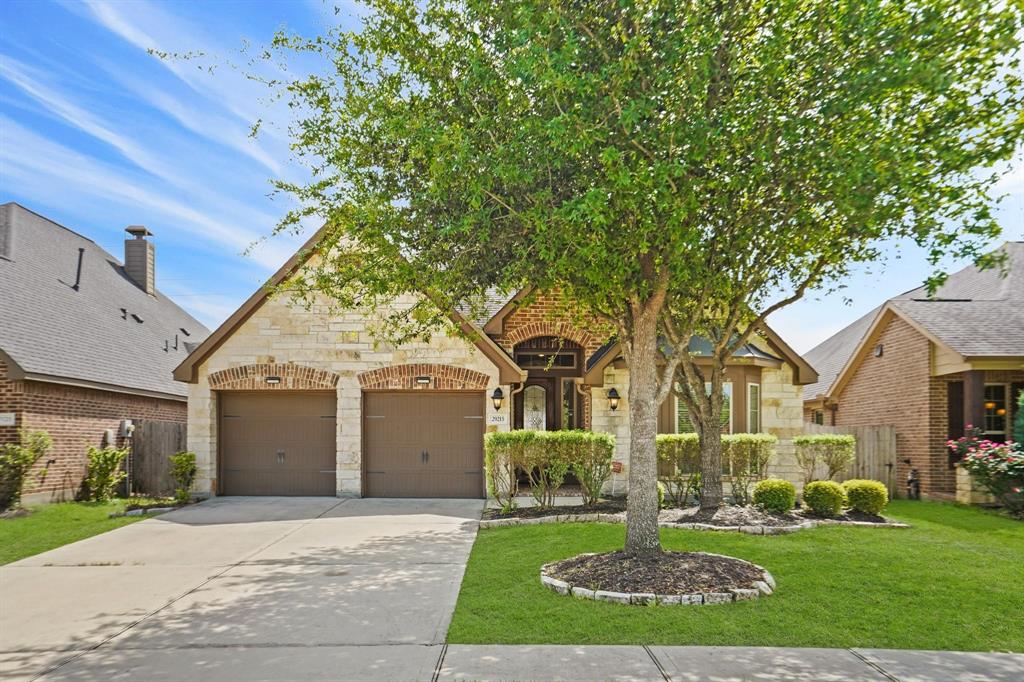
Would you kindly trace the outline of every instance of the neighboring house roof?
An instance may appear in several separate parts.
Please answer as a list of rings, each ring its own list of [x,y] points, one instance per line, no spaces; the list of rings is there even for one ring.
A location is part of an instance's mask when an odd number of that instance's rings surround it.
[[[209,332],[206,327],[157,290],[153,297],[147,294],[127,276],[122,263],[91,240],[11,201],[0,206],[0,240],[4,245],[0,265],[0,353],[12,366],[12,377],[46,381],[164,397],[184,398],[188,388],[172,378],[173,368],[187,355],[188,347],[203,340]],[[77,291],[75,285],[81,249],[81,271]]]
[[[888,312],[901,316],[934,341],[967,358],[999,358],[1024,356],[1024,242],[1008,242],[1000,248],[1006,255],[1005,267],[983,270],[973,265],[956,272],[929,298],[924,286],[896,296],[831,337],[807,353],[806,358],[819,370],[820,380],[804,388],[804,400],[812,400],[829,396],[837,386],[837,380],[847,369],[875,325]]]
[[[326,225],[315,232],[305,244],[259,289],[255,292],[219,327],[186,357],[174,370],[174,377],[180,381],[194,383],[198,380],[197,372],[199,365],[227,340],[233,332],[251,316],[271,294],[272,289],[299,270],[308,260],[327,229]],[[449,315],[451,319],[495,365],[499,370],[499,378],[502,383],[518,382],[524,380],[525,372],[515,364],[512,358],[460,311],[452,311]]]

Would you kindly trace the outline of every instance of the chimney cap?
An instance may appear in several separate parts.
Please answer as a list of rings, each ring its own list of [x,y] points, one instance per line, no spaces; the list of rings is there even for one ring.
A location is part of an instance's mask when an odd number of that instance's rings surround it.
[[[143,239],[148,236],[154,236],[145,226],[139,225],[130,225],[124,230],[128,233],[132,235],[137,239]]]

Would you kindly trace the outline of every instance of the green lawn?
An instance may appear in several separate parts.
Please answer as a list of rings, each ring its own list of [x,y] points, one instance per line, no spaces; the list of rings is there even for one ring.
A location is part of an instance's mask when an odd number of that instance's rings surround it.
[[[985,512],[938,503],[895,501],[886,514],[913,525],[910,530],[822,527],[779,537],[662,529],[663,544],[669,549],[710,551],[746,559],[767,567],[779,585],[774,595],[757,601],[702,607],[639,607],[597,602],[558,595],[539,585],[539,567],[544,563],[589,551],[621,549],[625,528],[608,524],[557,524],[487,529],[480,531],[471,555],[448,636],[449,643],[494,643],[726,645],[825,647],[870,647],[1024,652],[1024,524]]]
[[[123,511],[127,500],[115,500],[108,503],[60,503],[32,507],[30,515],[14,518],[0,519],[0,565],[8,563],[142,520],[143,516],[108,518],[110,513]]]

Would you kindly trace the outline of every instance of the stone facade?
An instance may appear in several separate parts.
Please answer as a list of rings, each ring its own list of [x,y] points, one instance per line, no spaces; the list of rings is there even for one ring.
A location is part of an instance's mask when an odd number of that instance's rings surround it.
[[[487,395],[498,386],[498,370],[470,341],[435,333],[429,343],[417,342],[395,348],[378,342],[371,331],[379,317],[371,311],[335,312],[325,300],[307,308],[282,297],[268,299],[198,367],[197,382],[189,385],[189,448],[196,453],[198,469],[196,492],[207,495],[216,494],[217,390],[210,383],[211,377],[252,365],[298,365],[297,374],[317,370],[336,376],[337,408],[337,495],[358,496],[362,493],[361,470],[361,404],[363,388],[409,388],[426,367],[436,379],[424,391],[461,387],[486,390]],[[511,401],[506,400],[500,414],[504,419],[488,429],[507,429],[511,421]],[[496,414],[485,394],[487,416]],[[397,301],[395,307],[409,306],[411,300]],[[253,390],[264,389],[268,384],[257,382]],[[509,395],[509,385],[501,388]]]
[[[26,481],[23,498],[27,504],[72,498],[78,491],[86,471],[88,446],[112,445],[118,447],[126,445],[119,429],[123,419],[185,422],[187,406],[183,400],[164,399],[50,383],[9,379],[7,366],[0,360],[0,413],[15,413],[15,426],[0,427],[0,443],[17,442],[19,429],[46,431],[54,442],[47,459],[36,463]],[[113,441],[107,442],[108,432],[113,435]],[[44,467],[47,473],[40,477]]]
[[[509,429],[512,422],[513,386],[500,384],[498,370],[477,347],[463,339],[436,333],[429,342],[415,342],[395,348],[378,342],[372,332],[380,316],[370,311],[337,312],[325,300],[306,308],[279,297],[266,300],[197,367],[197,381],[189,386],[189,448],[198,455],[197,493],[216,494],[217,399],[219,392],[232,390],[331,389],[337,391],[337,494],[344,497],[361,495],[362,420],[361,407],[363,390],[481,390],[489,431]],[[629,441],[628,370],[611,364],[604,370],[604,385],[583,390],[583,425],[617,436],[616,457],[623,469],[610,480],[608,493],[624,494],[627,486]],[[800,387],[793,384],[793,369],[785,364],[779,369],[762,369],[762,430],[779,435],[781,442],[772,474],[798,480],[789,439],[802,428]],[[577,329],[555,319],[559,306],[558,297],[539,295],[530,305],[510,313],[493,340],[511,356],[517,344],[539,336],[561,336],[582,346],[585,358],[594,354],[608,337]],[[506,397],[500,412],[494,412],[489,396],[499,386]],[[617,410],[611,411],[605,394],[615,387],[623,398]],[[412,303],[409,299],[395,303],[395,309]],[[279,383],[267,384],[267,376],[280,378]]]

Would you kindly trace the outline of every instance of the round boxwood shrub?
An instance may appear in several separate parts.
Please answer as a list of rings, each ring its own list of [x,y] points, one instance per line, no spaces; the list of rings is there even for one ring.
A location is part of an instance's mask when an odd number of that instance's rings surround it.
[[[803,493],[803,501],[810,508],[812,512],[820,516],[831,517],[838,515],[841,511],[846,501],[843,489],[838,483],[831,481],[813,481],[805,486]]]
[[[843,482],[842,486],[847,498],[847,505],[855,510],[868,514],[879,515],[886,506],[888,501],[888,489],[883,483],[874,480],[852,479]]]
[[[796,490],[794,484],[782,479],[770,478],[758,482],[754,488],[753,499],[754,504],[768,511],[783,513],[790,511],[794,507],[796,498]]]

